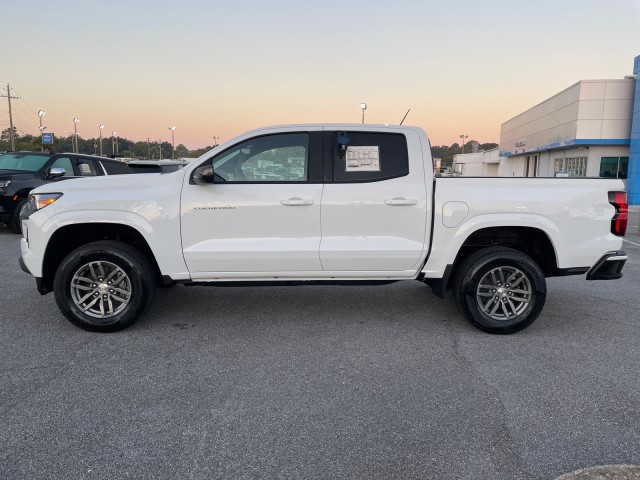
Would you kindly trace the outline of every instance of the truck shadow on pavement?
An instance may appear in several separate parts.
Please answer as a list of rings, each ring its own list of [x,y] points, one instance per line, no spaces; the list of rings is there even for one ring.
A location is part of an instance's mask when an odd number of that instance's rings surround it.
[[[357,286],[313,285],[305,286],[189,287],[179,286],[158,290],[151,308],[133,328],[152,329],[170,327],[185,330],[196,328],[210,330],[232,325],[249,327],[253,325],[265,326],[336,325],[401,325],[438,330],[444,325],[454,323],[467,329],[467,323],[458,311],[450,298],[441,299],[433,295],[429,287],[418,282],[399,282],[391,285],[371,286]]]

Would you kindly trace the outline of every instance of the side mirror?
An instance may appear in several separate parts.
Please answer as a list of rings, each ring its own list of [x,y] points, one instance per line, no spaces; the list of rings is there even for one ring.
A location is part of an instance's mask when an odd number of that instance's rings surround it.
[[[213,166],[207,165],[196,168],[192,175],[192,179],[193,183],[199,185],[210,184],[214,183],[214,173]]]
[[[66,175],[66,170],[63,168],[53,167],[55,168],[51,168],[48,174],[48,179],[53,179],[61,177]]]

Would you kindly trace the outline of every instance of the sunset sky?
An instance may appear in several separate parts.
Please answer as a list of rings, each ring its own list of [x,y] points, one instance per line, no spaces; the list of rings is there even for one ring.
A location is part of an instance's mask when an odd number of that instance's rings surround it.
[[[246,130],[266,125],[292,123],[361,122],[360,102],[367,102],[366,122],[398,124],[408,109],[412,109],[404,124],[424,127],[434,145],[453,144],[463,133],[480,142],[499,142],[500,124],[582,79],[622,78],[632,73],[634,56],[640,55],[640,0],[488,0],[392,1],[328,0],[312,2],[285,0],[90,1],[64,0],[57,1],[1,0],[0,87],[9,83],[20,99],[13,102],[14,123],[21,132],[38,134],[37,110],[44,109],[47,131],[65,136],[73,132],[73,117],[79,117],[78,130],[83,138],[97,137],[102,122],[107,136],[115,129],[120,136],[135,140],[172,140],[168,126],[176,125],[176,143],[192,149],[212,144],[214,135],[225,141]],[[6,97],[0,100],[0,130],[9,126]]]

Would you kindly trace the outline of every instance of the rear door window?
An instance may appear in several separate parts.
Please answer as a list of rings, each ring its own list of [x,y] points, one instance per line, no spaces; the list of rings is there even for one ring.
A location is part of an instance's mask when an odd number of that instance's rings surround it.
[[[102,171],[99,170],[92,159],[76,158],[77,175],[82,176],[93,176],[102,175]]]
[[[375,182],[404,176],[409,173],[408,152],[406,138],[403,134],[389,133],[347,132],[333,132],[332,148],[333,182]]]

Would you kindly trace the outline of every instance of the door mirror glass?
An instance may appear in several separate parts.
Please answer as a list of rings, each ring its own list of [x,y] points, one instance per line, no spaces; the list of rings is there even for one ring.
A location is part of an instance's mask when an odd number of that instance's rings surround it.
[[[192,176],[193,183],[199,185],[210,184],[214,183],[214,170],[212,165],[207,165],[196,168]]]

